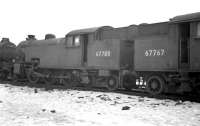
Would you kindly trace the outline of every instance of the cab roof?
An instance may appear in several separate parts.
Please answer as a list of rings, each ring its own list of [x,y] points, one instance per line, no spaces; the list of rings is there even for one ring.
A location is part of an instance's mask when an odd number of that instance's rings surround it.
[[[99,27],[96,27],[83,29],[75,30],[70,31],[67,35],[71,35],[82,34],[88,34],[96,32],[102,29],[111,29],[114,27],[108,26],[103,26]]]
[[[194,13],[182,15],[176,16],[170,19],[170,22],[174,23],[178,22],[176,23],[181,22],[185,22],[196,21],[200,21],[200,12],[196,12],[198,13]]]

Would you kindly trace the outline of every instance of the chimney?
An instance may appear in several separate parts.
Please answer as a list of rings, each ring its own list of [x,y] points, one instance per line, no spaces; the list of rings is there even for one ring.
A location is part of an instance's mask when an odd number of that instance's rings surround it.
[[[28,39],[27,37],[26,40],[36,40],[35,35],[28,35]]]

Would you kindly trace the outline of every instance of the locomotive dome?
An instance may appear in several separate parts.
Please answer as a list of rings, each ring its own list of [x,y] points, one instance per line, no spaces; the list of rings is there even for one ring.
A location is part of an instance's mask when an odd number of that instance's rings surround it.
[[[182,15],[176,16],[170,19],[170,21],[175,23],[176,22],[182,22],[195,21],[199,21],[200,19],[200,12],[196,12],[198,13],[194,13]]]

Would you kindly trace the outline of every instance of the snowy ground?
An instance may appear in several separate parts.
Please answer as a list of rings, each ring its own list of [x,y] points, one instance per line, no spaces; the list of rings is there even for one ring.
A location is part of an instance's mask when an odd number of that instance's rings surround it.
[[[114,93],[97,92],[87,91],[68,90],[62,91],[55,90],[49,91],[45,91],[42,89],[37,89],[26,87],[22,87],[14,86],[7,84],[0,84],[0,126],[58,126],[101,126],[200,126],[200,103],[186,102],[167,100],[160,100],[148,98],[137,96],[132,96]]]

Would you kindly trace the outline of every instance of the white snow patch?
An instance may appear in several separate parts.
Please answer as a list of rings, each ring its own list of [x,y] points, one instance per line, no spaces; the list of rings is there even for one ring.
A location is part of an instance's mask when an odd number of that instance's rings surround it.
[[[0,84],[0,126],[58,126],[75,126],[79,125],[84,126],[129,126],[197,126],[200,124],[200,103],[188,102],[181,102],[178,105],[176,101],[168,100],[160,100],[137,96],[133,96],[114,93],[96,92],[89,91],[67,90],[63,91],[57,90],[49,91],[45,91],[42,89],[36,89],[25,87],[14,86],[7,84]],[[128,110],[122,110],[123,107]]]

